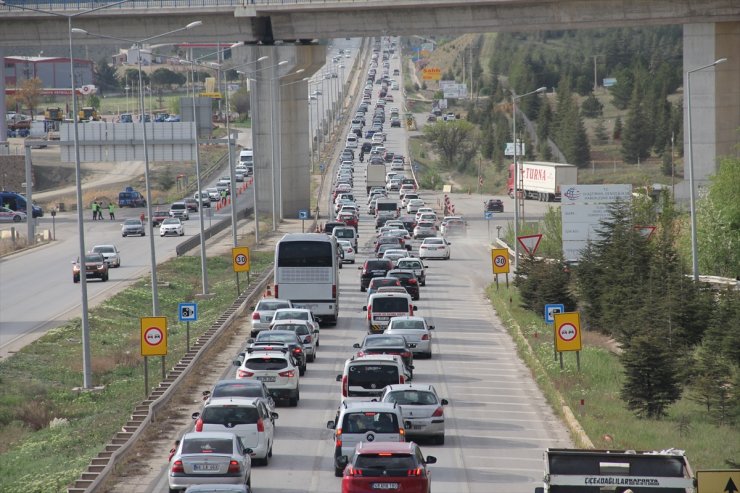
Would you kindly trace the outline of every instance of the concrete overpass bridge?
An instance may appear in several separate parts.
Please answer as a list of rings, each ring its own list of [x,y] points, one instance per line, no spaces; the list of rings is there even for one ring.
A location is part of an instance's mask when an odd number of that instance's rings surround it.
[[[692,107],[695,177],[699,185],[715,170],[716,156],[738,155],[740,116],[740,0],[464,0],[132,0],[124,4],[75,18],[74,27],[118,37],[138,39],[175,29],[195,20],[203,20],[203,27],[172,36],[173,41],[187,41],[195,43],[243,41],[247,44],[234,55],[237,60],[250,61],[278,49],[277,59],[287,59],[291,62],[270,78],[271,83],[257,84],[258,114],[266,114],[270,90],[285,82],[280,78],[304,67],[303,77],[317,70],[326,58],[318,39],[391,35],[454,35],[470,33],[600,28],[668,24],[682,24],[684,28],[684,70],[702,66],[725,56],[729,61],[712,69],[692,75]],[[308,136],[303,129],[307,128],[306,83],[297,82],[278,90],[283,102],[280,118],[283,137],[284,212],[289,215],[308,204]],[[18,46],[44,46],[63,43],[69,38],[66,18],[0,6],[0,49]],[[90,0],[6,0],[8,4],[16,3],[67,15],[102,3]],[[255,148],[267,149],[270,128],[267,119],[260,119],[255,128]],[[271,204],[270,190],[261,191],[265,206]],[[267,172],[271,165],[268,152],[260,162]],[[296,152],[296,142],[305,142],[306,152]],[[77,45],[101,40],[75,39]],[[5,134],[0,120],[0,136]]]

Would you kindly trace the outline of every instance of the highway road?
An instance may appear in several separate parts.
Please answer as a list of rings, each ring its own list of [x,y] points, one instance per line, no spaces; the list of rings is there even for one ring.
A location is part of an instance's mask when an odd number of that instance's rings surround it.
[[[427,260],[427,286],[422,287],[418,313],[435,326],[432,360],[415,359],[414,382],[433,384],[441,396],[449,399],[450,404],[445,408],[447,436],[445,446],[420,442],[424,454],[437,456],[439,462],[431,466],[433,490],[460,493],[531,493],[541,482],[543,471],[543,450],[548,447],[568,447],[572,445],[567,432],[546,403],[528,369],[517,356],[514,344],[485,297],[484,290],[491,282],[489,225],[481,218],[481,197],[454,194],[453,198],[457,211],[467,217],[470,225],[467,237],[452,238],[452,260]],[[353,355],[352,344],[361,341],[366,332],[364,305],[367,294],[360,291],[358,266],[372,254],[373,223],[365,208],[364,164],[357,164],[355,174],[355,193],[363,212],[359,229],[361,246],[356,265],[346,264],[340,272],[340,318],[336,327],[322,328],[318,356],[301,379],[301,399],[297,408],[279,407],[273,458],[267,467],[253,467],[252,486],[255,493],[321,493],[339,491],[341,482],[333,473],[333,430],[326,429],[326,421],[334,419],[342,390],[334,378],[341,372],[345,359]],[[167,466],[165,457],[146,457],[148,473],[126,471],[127,480],[116,485],[112,492],[158,493],[167,491]],[[209,365],[218,373],[226,369],[226,378],[234,377],[234,368],[229,366],[242,344],[238,341]],[[388,130],[387,148],[405,154],[406,128]],[[193,395],[192,403],[170,414],[182,417],[198,407],[198,395]],[[512,220],[512,211],[494,216],[492,228]],[[178,420],[177,436],[192,429],[192,422],[186,418]],[[434,204],[443,194],[422,190],[422,197]],[[535,215],[543,213],[546,206],[538,203],[527,209]],[[513,201],[502,196],[508,212],[513,210]],[[241,333],[249,333],[245,322]],[[208,388],[211,383],[204,383],[198,388]]]

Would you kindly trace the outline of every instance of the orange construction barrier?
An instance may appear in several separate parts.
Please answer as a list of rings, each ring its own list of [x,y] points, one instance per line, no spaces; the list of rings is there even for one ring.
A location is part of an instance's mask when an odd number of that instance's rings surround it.
[[[264,297],[271,297],[272,295],[270,286],[268,285],[266,289],[266,293],[265,293]]]

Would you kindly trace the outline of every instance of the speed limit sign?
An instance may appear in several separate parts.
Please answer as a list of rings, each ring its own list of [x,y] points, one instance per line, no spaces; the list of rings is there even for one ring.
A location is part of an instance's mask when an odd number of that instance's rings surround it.
[[[236,247],[232,248],[232,252],[233,268],[234,272],[250,272],[250,252],[248,247]]]
[[[510,272],[509,263],[508,250],[504,248],[500,249],[492,249],[491,252],[492,265],[494,274],[505,274]]]

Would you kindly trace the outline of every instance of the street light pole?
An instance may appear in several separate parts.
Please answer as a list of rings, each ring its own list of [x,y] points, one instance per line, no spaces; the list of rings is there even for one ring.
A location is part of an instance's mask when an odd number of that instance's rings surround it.
[[[535,90],[519,96],[512,95],[513,111],[513,130],[514,152],[514,175],[513,179],[514,185],[513,189],[515,205],[514,234],[514,248],[515,252],[514,259],[514,267],[515,273],[518,269],[519,249],[519,223],[520,219],[519,202],[519,190],[518,186],[519,178],[519,168],[517,152],[518,142],[517,143],[516,126],[517,113],[516,104],[517,100],[530,95],[546,91],[546,87],[541,87]]]
[[[720,58],[712,63],[686,72],[687,76],[687,116],[688,124],[689,166],[690,205],[691,225],[691,239],[692,261],[692,272],[694,281],[699,281],[698,255],[697,232],[696,215],[695,192],[694,175],[693,156],[691,98],[691,74],[703,70],[710,68],[727,61],[727,58]]]
[[[86,280],[86,276],[82,271],[85,261],[84,210],[81,180],[81,161],[79,148],[78,115],[77,103],[75,95],[75,83],[73,49],[73,36],[72,19],[88,13],[123,4],[131,0],[123,0],[118,2],[97,7],[73,14],[65,14],[28,7],[15,4],[11,5],[2,0],[0,0],[0,5],[47,14],[59,17],[66,17],[68,25],[70,69],[70,84],[72,92],[73,119],[73,137],[75,161],[75,175],[77,210],[78,238],[78,254],[80,263],[81,309],[81,318],[83,365],[83,388],[87,389],[92,388],[92,379],[89,318],[88,313],[88,298]],[[29,203],[30,217],[26,220],[33,221],[32,207]]]

